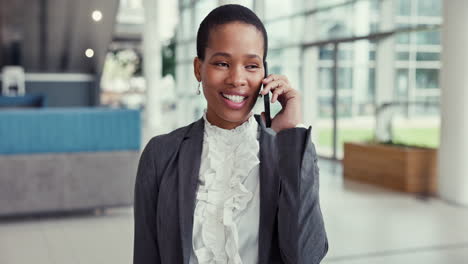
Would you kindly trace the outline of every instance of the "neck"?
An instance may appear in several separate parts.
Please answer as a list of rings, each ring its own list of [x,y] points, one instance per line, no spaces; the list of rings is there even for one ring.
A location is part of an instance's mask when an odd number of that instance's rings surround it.
[[[231,121],[225,120],[217,115],[217,114],[213,112],[208,109],[206,113],[206,118],[210,124],[211,124],[220,128],[230,130],[234,129],[237,127],[241,125],[249,119],[252,114],[253,113],[251,113],[245,117],[245,118],[240,121]]]

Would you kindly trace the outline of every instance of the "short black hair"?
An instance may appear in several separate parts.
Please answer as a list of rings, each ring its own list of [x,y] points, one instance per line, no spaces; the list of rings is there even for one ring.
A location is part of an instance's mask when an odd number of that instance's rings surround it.
[[[241,5],[233,4],[226,4],[218,7],[214,9],[204,18],[199,27],[197,35],[197,57],[203,61],[205,57],[205,51],[208,44],[209,36],[211,30],[218,26],[234,22],[239,22],[254,26],[263,34],[264,46],[263,59],[266,60],[268,45],[268,39],[266,30],[264,25],[255,13],[248,8]]]

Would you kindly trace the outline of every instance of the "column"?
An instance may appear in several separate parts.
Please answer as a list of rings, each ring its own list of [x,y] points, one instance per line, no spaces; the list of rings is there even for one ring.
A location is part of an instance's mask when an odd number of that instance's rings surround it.
[[[318,90],[319,50],[318,45],[313,47],[302,48],[301,55],[299,59],[302,66],[300,74],[302,88],[297,88],[302,90],[302,95],[303,123],[307,126],[311,125],[313,128],[312,138],[313,142],[318,142],[319,129],[318,128],[318,109],[319,111]],[[317,34],[316,15],[308,15],[304,22],[304,35],[302,42],[304,43],[317,41]],[[303,2],[304,9],[311,10],[316,7],[316,1],[309,1],[311,0]]]
[[[378,105],[385,102],[391,101],[393,100],[394,82],[394,70],[395,72],[394,59],[395,56],[394,51],[394,37],[390,37],[379,40],[377,44],[376,63],[376,101]],[[380,31],[386,32],[394,30],[394,8],[392,0],[382,0],[380,10],[381,10]]]
[[[360,41],[356,41],[352,43],[354,52],[353,61],[353,77],[352,92],[353,90],[352,99],[353,104],[352,109],[352,118],[358,115],[359,106],[365,102],[367,102],[368,94],[369,72],[369,50],[370,45],[369,40],[362,40]],[[356,36],[362,36],[370,34],[370,11],[370,1],[357,1],[354,6],[354,32]]]
[[[379,40],[377,44],[376,59],[376,82],[375,101],[376,107],[380,106],[384,103],[390,102],[394,100],[394,78],[395,66],[394,62],[395,58],[395,38],[393,36]],[[394,7],[393,0],[382,0],[380,10],[381,10],[380,31],[386,32],[394,30]],[[376,127],[376,134],[378,139],[385,140],[390,137],[386,127],[386,123],[384,118],[377,118]]]
[[[438,182],[438,189],[440,197],[445,200],[468,207],[468,124],[467,120],[468,116],[468,52],[466,48],[468,45],[468,33],[465,28],[468,23],[468,1],[462,0],[451,0],[449,1],[443,1],[443,13],[442,46],[443,51],[442,58],[441,81],[441,139],[439,151]]]
[[[158,14],[159,0],[143,0],[144,14],[145,19],[143,31],[143,55],[145,59],[143,61],[143,70],[146,82],[146,101],[145,110],[143,118],[143,134],[142,138],[144,146],[154,135],[161,134],[163,127],[163,118],[161,108],[161,103],[159,93],[164,92],[159,89],[160,85],[162,65],[160,28],[158,24]]]

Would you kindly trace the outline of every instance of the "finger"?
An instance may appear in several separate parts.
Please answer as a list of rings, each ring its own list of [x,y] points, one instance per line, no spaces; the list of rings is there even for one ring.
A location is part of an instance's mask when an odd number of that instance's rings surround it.
[[[261,88],[260,94],[265,95],[269,93],[272,88],[272,87],[271,83],[267,83],[269,84],[264,84],[262,90]]]
[[[276,88],[273,92],[273,94],[271,102],[274,103],[275,103],[280,95],[284,93],[285,89],[282,87],[278,87],[280,88]]]
[[[278,97],[282,94],[284,93],[284,89],[282,88],[278,88],[274,91],[273,95],[271,99],[272,99],[272,103],[276,103],[277,100],[278,102]]]
[[[264,87],[261,93],[264,95],[271,91],[272,92],[277,88],[283,85],[285,83],[281,80],[276,80],[278,81],[273,81],[264,86]]]
[[[266,119],[265,112],[261,112],[261,117],[264,123],[266,124]]]
[[[263,85],[264,84],[268,84],[270,82],[275,80],[274,74],[271,74],[267,76],[267,77],[262,80]]]
[[[273,81],[283,80],[285,83],[289,83],[289,82],[288,78],[285,75],[271,74],[262,80],[262,83],[267,84]]]
[[[281,80],[283,76],[275,74],[270,74],[270,75],[263,79],[262,82],[265,84],[267,84],[271,82]]]

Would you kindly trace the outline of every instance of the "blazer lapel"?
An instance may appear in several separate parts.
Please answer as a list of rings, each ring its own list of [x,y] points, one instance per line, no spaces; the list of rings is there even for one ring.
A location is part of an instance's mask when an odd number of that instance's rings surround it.
[[[202,118],[195,123],[185,136],[182,142],[179,150],[178,169],[178,195],[179,219],[183,260],[183,264],[188,264],[192,248],[193,222],[195,203],[195,197],[197,188],[203,143],[204,120]],[[260,224],[258,238],[259,264],[268,263],[268,258],[270,254],[272,239],[272,235],[275,231],[275,223],[279,191],[279,178],[275,171],[276,157],[276,150],[274,133],[270,128],[266,128],[259,115],[254,115],[259,125],[260,140]]]
[[[260,224],[258,238],[258,251],[259,249],[258,264],[268,263],[271,249],[272,239],[272,234],[277,231],[274,230],[275,226],[276,213],[278,204],[279,188],[279,178],[275,171],[276,155],[275,134],[270,128],[266,128],[259,115],[254,115],[259,124],[260,134],[259,145],[260,143]]]
[[[195,198],[198,181],[199,172],[201,157],[203,140],[204,122],[203,117],[195,123],[194,124],[184,137],[179,150],[178,169],[178,196],[179,218],[182,251],[184,264],[188,264],[192,246],[193,220],[193,215],[195,207]]]

